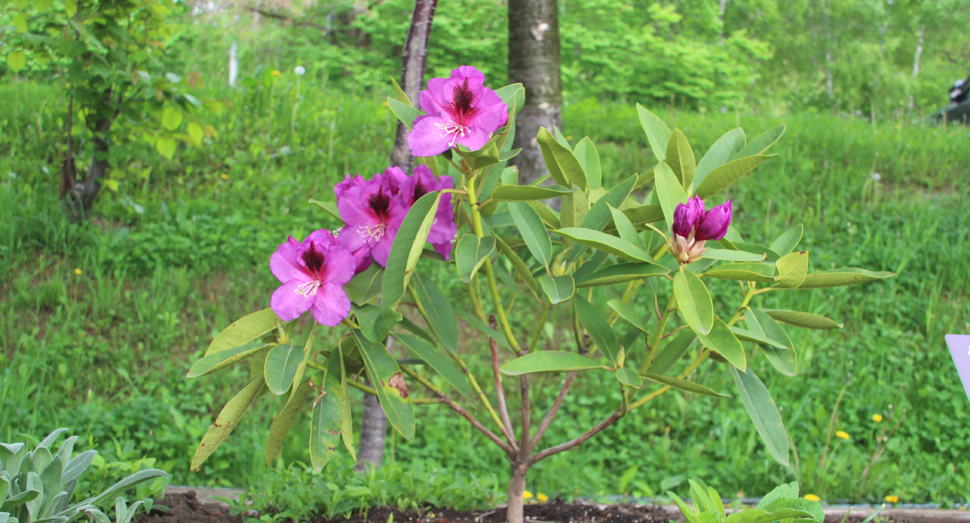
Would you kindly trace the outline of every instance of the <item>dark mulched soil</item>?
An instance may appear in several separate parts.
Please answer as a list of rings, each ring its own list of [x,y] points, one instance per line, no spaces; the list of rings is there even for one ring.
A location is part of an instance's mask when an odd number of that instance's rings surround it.
[[[582,503],[567,503],[560,500],[554,500],[543,504],[530,504],[525,506],[526,521],[568,523],[665,523],[671,519],[671,514],[660,507],[627,504],[607,505],[597,505]],[[503,508],[490,511],[455,511],[444,509],[429,509],[419,514],[414,511],[401,512],[391,507],[377,507],[369,510],[365,519],[363,515],[355,515],[348,519],[341,517],[332,520],[320,519],[312,523],[387,523],[392,514],[394,523],[504,523],[507,511]],[[156,501],[156,508],[149,514],[137,517],[134,523],[243,523],[243,519],[211,506],[204,506],[197,498],[194,491],[184,494],[175,494]],[[845,523],[861,523],[863,517],[850,516]],[[841,523],[841,517],[826,517],[826,523]],[[161,505],[171,510],[160,509]]]

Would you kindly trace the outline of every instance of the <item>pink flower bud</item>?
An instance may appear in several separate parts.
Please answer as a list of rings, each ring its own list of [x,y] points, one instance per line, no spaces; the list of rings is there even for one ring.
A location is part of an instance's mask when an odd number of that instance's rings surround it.
[[[726,234],[732,218],[732,204],[729,199],[727,202],[706,212],[697,228],[695,237],[698,241],[715,240],[721,240]]]

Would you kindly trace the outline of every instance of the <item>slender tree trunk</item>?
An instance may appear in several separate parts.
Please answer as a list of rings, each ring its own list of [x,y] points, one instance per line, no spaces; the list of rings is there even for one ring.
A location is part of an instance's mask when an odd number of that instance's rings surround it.
[[[925,24],[921,24],[918,36],[917,46],[915,51],[912,78],[913,82],[912,83],[911,89],[915,88],[915,82],[920,72],[920,61],[923,50],[925,33]],[[914,95],[911,91],[909,95],[908,106],[909,110],[913,110],[915,105],[914,100]]]
[[[507,523],[521,523],[524,518],[524,495],[526,480],[526,476],[529,466],[526,462],[525,464],[513,464],[511,471],[511,476],[508,489]]]
[[[380,468],[384,452],[388,421],[377,397],[371,394],[365,393],[362,417],[361,431],[357,454],[357,462],[355,469],[359,472],[365,472],[370,464],[375,468]],[[365,380],[365,384],[371,384]]]
[[[530,183],[547,173],[536,137],[540,128],[562,127],[562,98],[560,64],[560,43],[558,21],[557,0],[508,0],[509,26],[509,81],[522,83],[526,92],[525,103],[517,118],[513,147],[522,148],[522,152],[512,161],[519,169],[519,183]]]

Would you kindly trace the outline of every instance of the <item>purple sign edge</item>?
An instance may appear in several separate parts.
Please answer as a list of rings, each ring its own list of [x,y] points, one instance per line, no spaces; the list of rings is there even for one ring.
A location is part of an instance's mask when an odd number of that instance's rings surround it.
[[[951,355],[960,377],[969,401],[970,399],[970,335],[946,334],[945,339],[950,351]]]

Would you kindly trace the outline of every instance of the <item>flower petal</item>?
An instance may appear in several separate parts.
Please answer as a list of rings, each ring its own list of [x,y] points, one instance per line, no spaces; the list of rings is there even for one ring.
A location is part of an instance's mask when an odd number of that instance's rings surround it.
[[[451,241],[447,241],[445,242],[437,243],[433,243],[434,250],[445,258],[445,260],[450,260],[450,253],[453,249],[453,245]]]
[[[494,92],[489,89],[485,89],[485,91],[491,93],[493,97],[497,100],[497,103],[481,104],[478,108],[478,112],[474,115],[469,123],[475,126],[479,126],[489,133],[496,131],[506,123],[508,119],[508,111],[507,104],[503,103],[499,97]]]
[[[450,148],[453,135],[445,133],[439,125],[444,126],[446,122],[444,118],[436,116],[421,116],[415,119],[413,129],[407,136],[408,145],[415,157],[429,157],[438,155]]]
[[[324,283],[318,290],[312,305],[312,313],[317,322],[326,326],[334,327],[340,324],[343,320],[349,316],[351,308],[351,303],[344,289],[340,286],[328,283]]]
[[[698,227],[695,238],[699,241],[710,240],[721,240],[726,234],[732,218],[732,205],[730,199],[726,203],[716,207],[706,212],[703,220]]]
[[[333,284],[341,287],[345,285],[353,278],[357,264],[353,255],[345,248],[338,246],[332,246],[326,254],[326,263],[325,284]]]
[[[277,252],[272,254],[270,260],[270,265],[271,271],[280,282],[284,283],[293,279],[305,278],[305,276],[299,267],[300,245],[291,235],[288,240],[279,246]]]
[[[334,189],[336,197],[338,200],[344,196],[351,188],[360,186],[364,184],[365,180],[358,174],[352,175],[348,174],[344,180],[336,185]]]
[[[481,127],[475,126],[471,126],[466,131],[463,136],[458,136],[457,143],[466,147],[472,151],[477,151],[480,149],[489,141],[491,132]]]
[[[274,292],[271,298],[271,309],[284,321],[290,321],[298,318],[305,312],[310,309],[314,302],[314,298],[305,296],[299,292],[298,287],[302,284],[306,283],[309,279],[294,279],[285,283]]]

